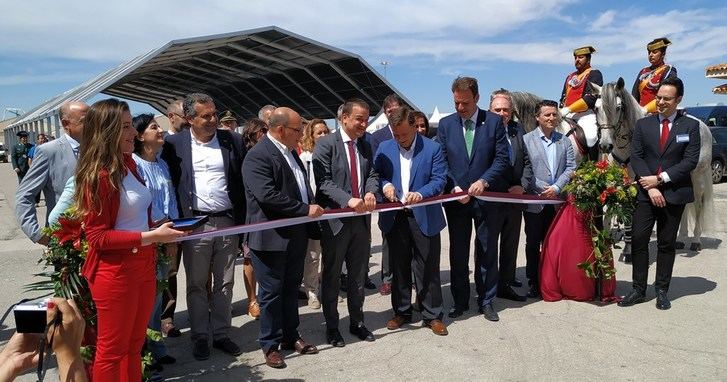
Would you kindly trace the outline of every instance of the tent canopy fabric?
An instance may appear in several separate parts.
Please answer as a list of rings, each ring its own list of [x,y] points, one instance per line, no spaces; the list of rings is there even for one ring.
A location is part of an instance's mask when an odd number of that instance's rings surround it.
[[[192,92],[204,92],[213,97],[220,112],[228,110],[245,119],[256,116],[260,108],[265,105],[288,106],[296,110],[305,118],[335,118],[338,107],[348,98],[361,98],[369,104],[371,114],[375,115],[380,110],[384,97],[395,92],[410,106],[415,106],[375,71],[359,56],[312,40],[274,26],[251,30],[171,41],[164,46],[137,57],[47,101],[29,111],[13,125],[18,125],[54,116],[62,103],[71,100],[86,100],[100,93],[146,103],[163,113],[170,103]]]

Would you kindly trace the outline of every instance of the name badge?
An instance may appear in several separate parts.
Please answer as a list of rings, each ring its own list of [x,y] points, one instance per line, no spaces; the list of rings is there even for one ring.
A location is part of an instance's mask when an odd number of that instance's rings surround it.
[[[676,142],[678,143],[682,143],[689,142],[689,135],[687,134],[677,134],[676,137]]]

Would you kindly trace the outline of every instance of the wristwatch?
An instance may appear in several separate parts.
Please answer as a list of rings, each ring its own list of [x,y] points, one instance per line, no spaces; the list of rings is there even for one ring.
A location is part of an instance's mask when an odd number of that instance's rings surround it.
[[[663,179],[661,175],[661,173],[657,175],[657,183],[658,181],[657,185],[663,184],[664,183]]]

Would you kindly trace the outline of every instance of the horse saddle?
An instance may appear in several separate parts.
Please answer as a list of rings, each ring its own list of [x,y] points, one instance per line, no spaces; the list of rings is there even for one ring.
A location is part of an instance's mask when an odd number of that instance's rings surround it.
[[[579,125],[577,123],[574,119],[565,117],[564,119],[568,124],[570,128],[566,134],[566,137],[573,135],[573,139],[576,144],[576,148],[581,156],[589,159],[595,162],[598,158],[598,146],[597,144],[592,147],[588,147],[586,137],[582,127]]]

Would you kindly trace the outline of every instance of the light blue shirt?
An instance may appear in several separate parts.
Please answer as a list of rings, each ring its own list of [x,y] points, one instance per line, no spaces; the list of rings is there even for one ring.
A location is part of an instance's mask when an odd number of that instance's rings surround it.
[[[67,140],[70,145],[75,156],[78,157],[78,155],[80,147],[80,143],[74,139],[68,134],[65,134]]]
[[[550,139],[545,136],[542,131],[540,127],[537,128],[538,135],[545,151],[551,174],[550,184],[553,185],[556,179],[555,176],[558,165],[557,150],[556,142],[558,142],[562,138],[562,134],[557,134],[555,131],[551,133]],[[559,193],[560,191],[559,187],[554,186]]]
[[[152,197],[152,210],[151,217],[154,222],[167,218],[174,219],[178,218],[178,210],[176,197],[174,191],[168,166],[157,154],[157,162],[150,162],[145,160],[136,154],[131,155],[137,165],[137,169],[140,176],[144,179],[147,188],[151,191]]]
[[[48,217],[48,226],[55,224],[58,220],[61,214],[65,212],[72,205],[75,191],[75,176],[71,176],[66,183],[66,184],[62,193]]]

